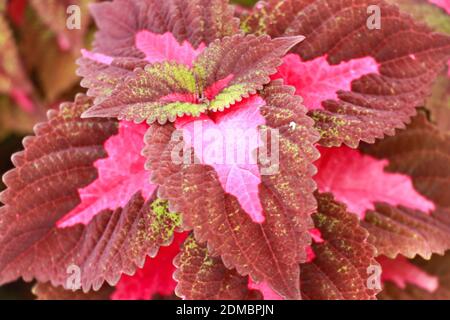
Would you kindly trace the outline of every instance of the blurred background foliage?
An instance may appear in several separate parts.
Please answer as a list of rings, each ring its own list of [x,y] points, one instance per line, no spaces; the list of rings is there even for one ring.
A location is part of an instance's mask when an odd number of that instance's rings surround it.
[[[45,115],[48,109],[55,108],[63,101],[72,100],[76,93],[85,91],[79,85],[79,79],[76,75],[76,60],[80,55],[80,48],[89,46],[95,29],[89,16],[87,7],[89,3],[102,0],[0,0],[0,175],[12,168],[11,155],[23,148],[21,142],[24,136],[32,133],[32,128],[35,123],[45,120]],[[429,4],[424,0],[388,0],[438,31],[450,34],[450,18],[442,10]],[[438,124],[448,130],[450,123],[441,123],[439,119],[450,119],[450,79],[443,74],[436,83],[430,105],[437,108],[434,113]],[[0,299],[33,299],[31,291],[32,285],[19,281],[0,287]],[[66,9],[71,4],[78,4],[82,11],[82,30],[67,30],[66,25]],[[253,0],[234,0],[233,2],[245,7],[250,7],[257,1]],[[0,179],[0,192],[5,187]],[[442,108],[442,101],[446,101],[446,107]],[[444,112],[447,116],[439,117]]]

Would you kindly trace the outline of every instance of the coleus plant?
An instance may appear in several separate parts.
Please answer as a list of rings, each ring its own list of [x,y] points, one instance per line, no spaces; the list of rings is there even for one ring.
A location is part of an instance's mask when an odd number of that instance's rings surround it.
[[[450,57],[450,38],[432,31],[384,1],[274,0],[259,3],[250,10],[237,10],[225,0],[117,0],[91,5],[91,11],[98,28],[92,50],[82,50],[78,73],[87,92],[49,112],[48,121],[35,126],[35,135],[24,139],[24,151],[13,156],[14,169],[2,177],[8,188],[0,196],[4,206],[0,208],[0,284],[18,279],[36,280],[35,293],[42,298],[86,298],[149,299],[157,295],[175,295],[187,299],[375,299],[383,286],[389,289],[385,297],[400,295],[395,292],[411,286],[429,295],[450,296],[436,269],[411,263],[417,255],[427,260],[450,249],[449,186],[450,141],[448,135],[436,128],[418,108],[424,106],[432,85]],[[381,11],[380,29],[367,28],[367,7],[377,5]],[[71,270],[79,270],[78,288],[73,287]],[[233,156],[240,151],[250,156],[240,160]],[[265,160],[260,155],[277,155]],[[225,155],[227,162],[216,161]]]

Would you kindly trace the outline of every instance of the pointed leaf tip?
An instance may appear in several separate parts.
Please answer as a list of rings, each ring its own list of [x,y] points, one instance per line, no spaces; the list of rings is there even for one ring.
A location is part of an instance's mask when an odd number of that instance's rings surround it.
[[[274,42],[278,42],[283,43],[283,44],[285,47],[285,53],[289,52],[290,50],[300,43],[304,41],[306,37],[301,35],[299,35],[297,36],[281,37],[273,39]]]

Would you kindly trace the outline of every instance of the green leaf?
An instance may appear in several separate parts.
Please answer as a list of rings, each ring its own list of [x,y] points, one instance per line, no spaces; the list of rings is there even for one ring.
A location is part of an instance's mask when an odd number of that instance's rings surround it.
[[[171,62],[164,62],[148,65],[143,69],[138,69],[125,81],[117,86],[110,97],[91,108],[83,114],[83,118],[96,117],[111,117],[139,122],[147,121],[149,124],[156,121],[163,125],[168,121],[173,122],[177,117],[185,115],[198,116],[207,109],[207,105],[188,102],[193,100],[196,95],[197,89],[195,77],[190,68],[184,65]]]

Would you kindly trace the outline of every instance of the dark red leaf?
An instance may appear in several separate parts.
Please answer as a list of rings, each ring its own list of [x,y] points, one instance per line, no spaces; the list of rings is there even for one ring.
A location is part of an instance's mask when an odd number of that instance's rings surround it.
[[[331,194],[317,194],[318,204],[318,212],[312,216],[315,224],[325,242],[312,244],[315,257],[312,262],[301,265],[301,287],[303,299],[325,300],[358,299],[374,299],[378,290],[368,288],[368,281],[370,274],[368,267],[379,265],[374,258],[377,251],[367,242],[368,232],[360,226],[357,216],[346,211],[346,207],[334,200]]]
[[[85,55],[77,63],[81,66],[77,73],[83,77],[82,85],[89,88],[88,94],[97,97],[108,96],[119,80],[130,74],[137,67],[142,67],[149,62],[143,49],[138,43],[139,35],[143,32],[161,35],[170,35],[180,48],[186,41],[191,45],[200,50],[206,45],[217,39],[237,33],[239,21],[233,17],[233,8],[224,0],[195,0],[191,1],[171,0],[162,2],[157,0],[140,1],[136,0],[115,0],[111,2],[103,2],[91,6],[91,10],[99,30],[96,34],[93,48],[96,59]],[[163,39],[158,39],[162,43]]]
[[[369,213],[368,217],[367,226],[372,233],[371,240],[377,247],[381,253],[393,258],[399,253],[411,258],[418,254],[428,259],[432,253],[443,254],[450,246],[450,193],[450,137],[442,133],[429,122],[424,115],[420,114],[414,120],[407,130],[400,131],[394,136],[380,141],[373,145],[364,145],[362,149],[373,156],[389,160],[386,170],[405,174],[410,176],[416,190],[434,202],[436,210],[429,216],[424,213],[402,208],[393,208],[383,205],[379,205],[374,212]]]
[[[202,43],[208,44],[217,39],[237,33],[239,23],[233,16],[233,8],[228,5],[228,1],[222,0],[194,0],[190,1],[178,0],[170,0],[162,2],[157,0],[116,0],[109,2],[103,2],[91,6],[91,10],[99,30],[95,36],[94,51],[115,57],[128,57],[143,58],[144,54],[135,47],[135,37],[138,32],[144,30],[160,34],[167,32],[171,32],[180,43],[186,40],[196,48]]]
[[[396,135],[380,141],[371,146],[367,145],[362,146],[363,151],[378,158],[389,160],[389,164],[386,168],[387,171],[403,173],[411,177],[415,188],[423,195],[434,202],[438,211],[434,214],[442,214],[441,219],[447,215],[442,212],[450,208],[450,139],[448,135],[442,133],[429,122],[423,114],[419,114],[414,120],[407,130],[398,131]],[[450,221],[450,215],[446,218]]]
[[[206,246],[198,243],[191,235],[184,243],[181,253],[176,257],[174,262],[178,269],[175,273],[174,276],[178,283],[176,290],[177,296],[190,300],[238,300],[257,299],[261,297],[257,291],[248,289],[248,277],[243,277],[234,270],[230,270],[226,268],[219,257],[212,257],[208,254]]]
[[[21,276],[28,281],[34,278],[41,282],[49,281],[56,286],[66,286],[68,267],[74,265],[80,269],[80,284],[83,290],[87,291],[91,288],[98,290],[105,281],[113,285],[118,281],[122,273],[132,274],[138,266],[142,268],[146,255],[155,255],[161,245],[171,244],[174,230],[180,225],[179,215],[168,213],[166,203],[151,196],[146,204],[139,191],[125,206],[114,211],[104,210],[85,225],[79,224],[66,228],[58,228],[57,222],[80,203],[78,190],[90,184],[98,175],[93,163],[98,159],[106,156],[103,143],[117,132],[118,123],[110,119],[98,119],[82,120],[79,115],[91,106],[92,100],[80,94],[74,103],[63,104],[59,111],[50,111],[48,122],[40,124],[35,128],[36,136],[24,139],[25,150],[12,158],[16,168],[5,175],[3,179],[8,188],[1,194],[0,200],[6,205],[0,208],[0,284],[12,281]]]
[[[450,226],[447,221],[442,221],[439,216],[432,215],[430,216],[425,213],[401,207],[396,208],[385,204],[377,204],[375,210],[369,210],[366,215],[363,225],[370,233],[369,241],[377,248],[378,254],[393,258],[400,254],[409,258],[414,258],[417,254],[428,260],[433,253],[444,254],[446,250],[450,249]]]

